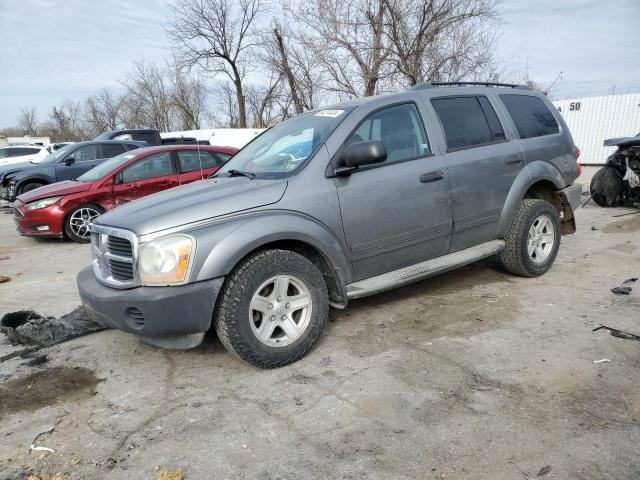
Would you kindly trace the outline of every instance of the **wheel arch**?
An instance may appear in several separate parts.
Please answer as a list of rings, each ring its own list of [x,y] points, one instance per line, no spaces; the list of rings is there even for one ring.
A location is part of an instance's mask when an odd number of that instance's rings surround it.
[[[314,263],[321,272],[329,290],[331,302],[338,306],[346,305],[346,285],[350,279],[350,267],[340,242],[328,228],[314,219],[295,212],[281,212],[273,214],[261,214],[241,221],[240,225],[228,225],[224,229],[222,239],[217,236],[203,239],[201,235],[195,234],[198,243],[195,264],[201,266],[192,273],[192,280],[197,281],[228,275],[242,260],[259,251],[270,249],[279,249],[292,251],[303,255]]]
[[[521,170],[512,185],[505,202],[498,225],[498,230],[497,234],[499,238],[504,238],[507,234],[518,205],[523,198],[534,198],[547,200],[559,211],[563,225],[563,235],[565,232],[564,221],[573,221],[573,212],[566,206],[562,196],[558,191],[566,186],[566,182],[559,171],[549,163],[541,161],[534,161]],[[569,225],[565,233],[572,233]],[[568,216],[567,211],[572,215],[564,220],[563,216]]]

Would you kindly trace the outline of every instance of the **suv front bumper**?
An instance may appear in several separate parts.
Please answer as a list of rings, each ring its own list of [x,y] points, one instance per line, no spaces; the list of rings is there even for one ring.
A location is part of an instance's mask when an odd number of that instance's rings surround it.
[[[84,269],[78,274],[77,282],[82,302],[95,322],[101,325],[137,335],[148,343],[167,348],[192,348],[200,344],[206,331],[211,327],[214,305],[224,279],[223,277],[181,286],[159,287],[141,287],[123,290],[111,288],[99,283],[90,267]]]

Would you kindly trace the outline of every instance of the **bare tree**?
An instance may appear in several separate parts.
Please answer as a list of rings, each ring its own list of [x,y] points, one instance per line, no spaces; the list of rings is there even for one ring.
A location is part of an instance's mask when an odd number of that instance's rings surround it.
[[[459,80],[480,73],[494,59],[491,53],[494,37],[493,21],[496,15],[496,8],[500,0],[399,0],[388,0],[386,5],[388,26],[386,31],[390,41],[395,69],[411,85],[430,80]]]
[[[106,131],[115,130],[123,126],[123,113],[124,95],[114,92],[108,88],[103,88],[94,94],[88,97],[85,102],[84,113],[85,124],[94,136]]]
[[[59,105],[53,106],[49,116],[50,120],[50,128],[53,139],[57,141],[77,141],[83,138],[82,123],[82,108],[81,103],[70,99],[66,99]]]
[[[148,63],[143,60],[136,60],[134,64],[134,68],[126,80],[122,83],[126,90],[125,107],[125,123],[131,127],[140,127],[145,126],[157,129],[161,131],[170,131],[173,125],[172,116],[172,105],[170,88],[164,72],[159,69],[156,65]]]
[[[37,110],[35,106],[28,107],[21,107],[19,115],[17,119],[17,128],[21,131],[23,135],[29,135],[34,136],[38,134],[38,117]]]
[[[188,76],[185,72],[180,69],[178,65],[174,64],[171,68],[169,73],[171,86],[170,98],[179,119],[179,129],[184,130],[200,129],[201,125],[201,121],[206,108],[206,101],[207,93],[203,79],[199,76]]]
[[[384,31],[385,6],[388,0],[310,0],[293,6],[289,3],[285,6],[287,13],[301,25],[297,35],[306,48],[313,52],[331,80],[329,90],[348,97],[369,96],[377,93],[379,84],[389,73],[385,68],[389,51]]]
[[[252,85],[247,88],[247,103],[251,116],[251,123],[254,128],[266,128],[272,126],[279,120],[287,116],[287,112],[289,108],[288,95],[285,96],[281,93],[283,76],[276,72],[272,72],[268,82],[263,85],[258,86]]]
[[[249,68],[251,55],[260,39],[257,23],[258,18],[266,9],[266,0],[173,0],[171,24],[168,30],[169,37],[174,42],[176,55],[181,64],[190,68],[198,66],[209,72],[226,75],[234,85],[238,114],[238,125],[243,128],[247,126],[247,117],[244,90],[244,80]]]

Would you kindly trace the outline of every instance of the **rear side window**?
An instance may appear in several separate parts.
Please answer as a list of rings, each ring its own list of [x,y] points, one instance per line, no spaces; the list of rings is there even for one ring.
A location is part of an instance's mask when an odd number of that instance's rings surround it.
[[[521,139],[543,136],[558,133],[559,129],[558,123],[552,113],[541,99],[535,96],[508,94],[502,94],[500,96],[514,122]]]
[[[204,151],[190,150],[188,151],[178,151],[178,162],[180,167],[180,171],[183,173],[204,169],[213,168],[222,165],[222,162],[218,162],[211,153]]]
[[[402,104],[379,110],[367,116],[345,143],[348,147],[352,143],[363,141],[381,141],[384,145],[387,152],[387,159],[384,163],[392,163],[427,155],[431,153],[423,124],[415,106],[411,104]]]
[[[121,144],[102,144],[102,158],[111,158],[121,154],[125,152],[126,150],[125,146]]]
[[[452,150],[484,145],[500,140],[504,140],[504,133],[493,108],[485,97],[468,96],[468,97],[437,98],[430,100],[442,124],[447,142],[448,150]],[[484,101],[484,109],[479,99]]]

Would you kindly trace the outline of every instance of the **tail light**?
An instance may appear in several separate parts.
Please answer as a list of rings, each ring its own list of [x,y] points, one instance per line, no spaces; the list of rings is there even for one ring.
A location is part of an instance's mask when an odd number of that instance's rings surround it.
[[[578,160],[580,156],[581,152],[578,146],[575,146],[575,158],[577,162],[577,177],[580,177],[582,173],[582,166],[580,162]]]

